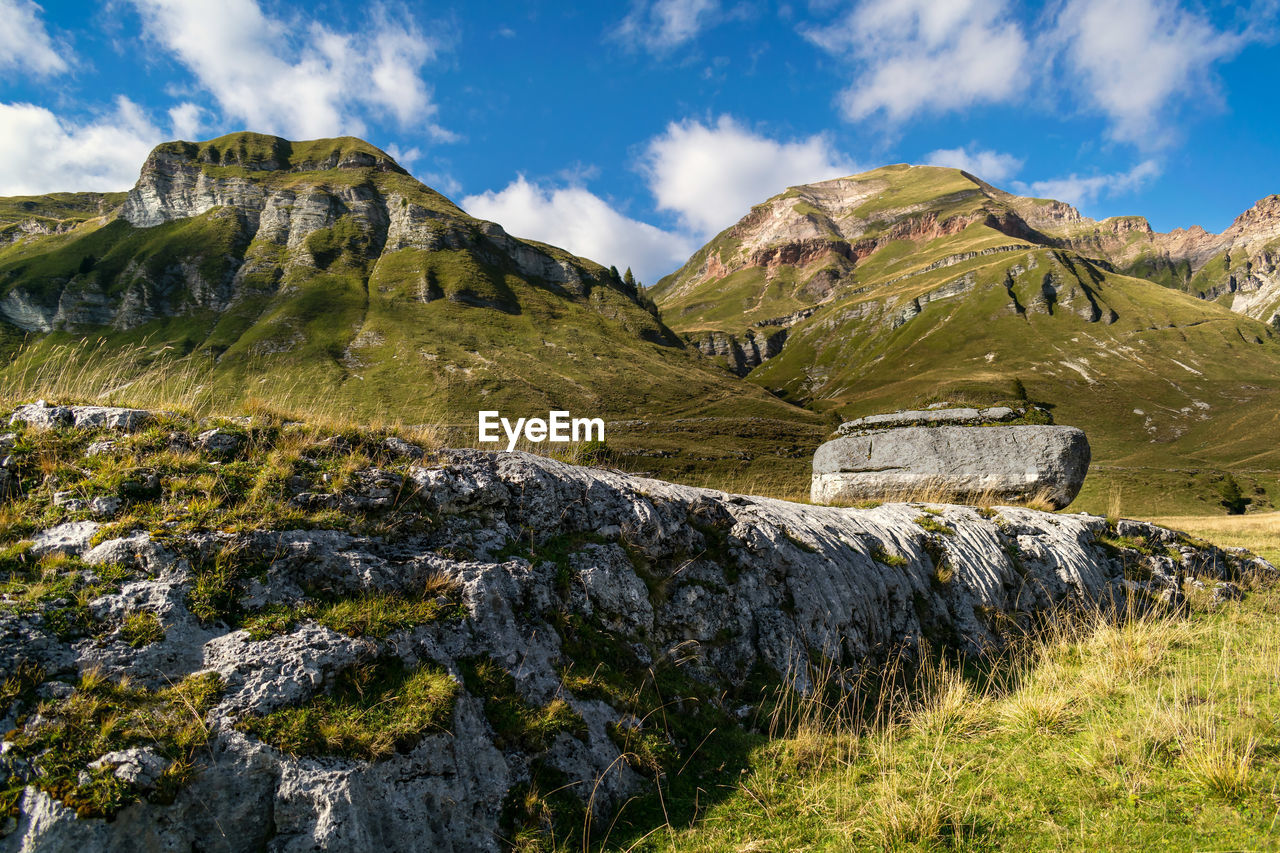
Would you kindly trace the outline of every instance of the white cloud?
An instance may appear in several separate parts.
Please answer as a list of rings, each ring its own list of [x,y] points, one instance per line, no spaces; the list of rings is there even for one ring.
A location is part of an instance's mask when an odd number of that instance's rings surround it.
[[[385,148],[386,152],[400,165],[408,169],[410,165],[420,159],[422,152],[420,148],[415,146],[405,149],[401,148],[398,144],[392,143]]]
[[[1068,0],[1047,37],[1053,44],[1065,44],[1064,57],[1070,79],[1078,80],[1082,96],[1111,119],[1111,134],[1116,139],[1159,144],[1164,115],[1172,101],[1213,92],[1209,71],[1215,62],[1238,52],[1247,41],[1246,37],[1220,32],[1207,20],[1169,0]]]
[[[755,205],[791,186],[852,174],[859,169],[835,150],[828,136],[818,135],[791,141],[778,141],[750,131],[727,115],[710,125],[695,120],[672,124],[646,144],[639,165],[659,210],[675,213],[679,226],[668,230],[630,218],[582,185],[595,170],[579,168],[565,173],[566,184],[555,186],[534,184],[522,176],[502,190],[464,197],[460,205],[473,215],[496,221],[513,234],[561,246],[577,254],[623,269],[629,265],[641,280],[650,284],[681,266],[708,237],[733,224]]]
[[[1004,181],[1017,174],[1024,164],[1023,160],[1011,154],[998,152],[993,150],[962,147],[951,149],[938,149],[924,156],[924,164],[961,169],[993,184]]]
[[[615,30],[614,37],[624,43],[637,42],[650,51],[661,52],[669,50],[695,38],[719,13],[719,4],[717,0],[637,0],[633,4],[631,10]]]
[[[55,47],[40,17],[41,7],[30,0],[0,0],[0,70],[30,71],[39,76],[44,76],[67,71],[70,66]]]
[[[126,98],[118,97],[113,112],[92,121],[79,124],[63,120],[45,108],[29,104],[0,104],[0,150],[6,153],[0,160],[0,195],[41,194],[58,191],[103,191],[127,189],[136,181],[140,167],[152,147],[164,138],[161,131],[150,122],[138,106]]]
[[[559,246],[581,256],[623,269],[629,266],[642,281],[649,284],[683,264],[697,247],[690,236],[666,231],[624,216],[603,199],[580,186],[552,187],[538,186],[522,176],[502,190],[467,196],[460,204],[469,214],[500,223],[510,234]]]
[[[862,120],[880,112],[891,122],[900,123],[919,113],[961,110],[975,104],[1009,101],[1019,95],[1025,84],[1028,45],[1020,24],[1010,18],[1003,0],[862,0],[841,20],[825,28],[803,30],[806,37],[835,56],[853,62],[855,79],[839,98],[843,112],[851,120]]]
[[[391,15],[378,6],[369,15],[369,26],[356,33],[338,33],[319,22],[283,21],[266,15],[256,0],[223,0],[217,4],[199,0],[133,0],[143,17],[148,35],[169,51],[194,74],[200,86],[212,95],[227,118],[243,122],[248,129],[305,138],[346,134],[363,135],[368,114],[388,115],[404,126],[422,126],[441,139],[452,136],[433,122],[437,109],[420,71],[443,47],[438,40],[423,35],[408,14]]]
[[[677,213],[686,231],[702,240],[733,224],[753,206],[790,186],[848,175],[859,169],[835,149],[825,134],[782,143],[751,132],[726,115],[710,126],[697,121],[669,124],[664,133],[649,142],[641,166],[660,209]]]
[[[205,126],[203,118],[204,108],[190,102],[184,102],[168,110],[173,137],[177,139],[192,141],[200,138],[202,128]]]
[[[1161,171],[1160,165],[1154,160],[1149,159],[1141,162],[1126,172],[1082,177],[1075,174],[1060,178],[1024,183],[1015,181],[1014,188],[1021,194],[1064,201],[1078,207],[1090,204],[1103,196],[1113,196],[1137,190],[1149,180],[1159,175]]]

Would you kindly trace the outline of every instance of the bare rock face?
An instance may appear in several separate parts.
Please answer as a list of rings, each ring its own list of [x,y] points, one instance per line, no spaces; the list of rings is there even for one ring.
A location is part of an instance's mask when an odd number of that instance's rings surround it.
[[[144,410],[115,407],[91,406],[64,406],[50,405],[44,399],[34,403],[19,407],[10,417],[9,424],[14,425],[22,423],[38,428],[47,428],[73,426],[84,429],[108,428],[124,432],[134,432],[151,422],[152,414]]]
[[[935,489],[963,501],[987,494],[1000,501],[1024,501],[1039,497],[1058,509],[1069,505],[1078,493],[1087,473],[1091,455],[1087,437],[1078,428],[1048,425],[974,426],[944,425],[841,429],[843,436],[820,446],[814,456],[811,496],[814,503],[853,502]],[[919,415],[949,424],[980,419],[979,410],[953,410],[949,412],[897,413],[901,415]]]
[[[785,328],[768,331],[751,329],[739,336],[720,332],[712,332],[690,336],[691,343],[706,356],[723,358],[731,371],[740,376],[745,376],[753,369],[780,352],[787,336]]]
[[[740,725],[738,687],[754,672],[809,689],[809,661],[818,656],[852,668],[913,648],[922,636],[972,651],[999,648],[1010,623],[1030,628],[1063,612],[1062,604],[1096,601],[1175,602],[1184,582],[1229,580],[1261,561],[1207,547],[1151,525],[1127,522],[1123,533],[1181,549],[1120,550],[1099,540],[1114,532],[1103,518],[1006,507],[985,514],[961,505],[938,508],[925,529],[917,506],[892,503],[864,510],[805,505],[682,486],[523,454],[444,451],[430,463],[409,468],[404,484],[432,525],[423,534],[393,542],[329,529],[169,535],[161,545],[143,531],[97,544],[84,562],[128,572],[125,586],[90,603],[96,618],[112,624],[141,609],[157,615],[165,635],[140,649],[106,633],[97,641],[63,639],[38,613],[0,612],[0,671],[35,664],[45,679],[33,696],[66,696],[79,672],[160,687],[200,672],[219,675],[219,697],[204,718],[210,737],[193,778],[170,798],[134,799],[110,820],[80,816],[24,769],[19,815],[0,832],[0,851],[57,850],[300,851],[322,849],[498,851],[510,833],[502,813],[544,767],[600,821],[653,782],[628,765],[617,732],[635,730],[662,738],[661,713],[640,717],[618,697],[658,670],[680,686],[661,700],[712,725]],[[446,724],[378,760],[283,752],[237,725],[257,714],[301,706],[325,695],[342,673],[378,657],[441,668],[458,686]],[[453,615],[371,636],[348,635],[304,616],[265,639],[223,623],[203,624],[188,611],[197,574],[191,561],[233,546],[260,566],[235,606],[250,614],[297,601],[307,583],[342,597],[402,593],[443,574],[456,588]],[[490,696],[467,681],[467,664],[482,656],[504,670],[518,701],[535,708],[562,701],[577,724],[540,743],[504,739]],[[141,744],[91,758],[94,773],[111,772],[144,794],[166,765]],[[1020,447],[997,436],[1057,436],[1087,462],[1087,445],[1076,430],[1036,427],[922,429],[940,441],[948,430],[984,438],[993,459]],[[4,730],[42,725],[33,697],[1,711]],[[34,538],[83,553],[90,536],[54,528]],[[629,689],[615,695],[592,680],[601,669]],[[39,757],[18,755],[6,742],[6,768]],[[891,444],[906,430],[889,429],[871,437]]]
[[[867,416],[842,424],[838,431],[842,435],[855,434],[870,428],[899,427],[921,425],[933,426],[950,425],[972,426],[992,422],[1004,422],[1025,415],[1025,410],[1021,411],[1005,406],[999,406],[982,409],[972,408],[956,408],[909,410]]]

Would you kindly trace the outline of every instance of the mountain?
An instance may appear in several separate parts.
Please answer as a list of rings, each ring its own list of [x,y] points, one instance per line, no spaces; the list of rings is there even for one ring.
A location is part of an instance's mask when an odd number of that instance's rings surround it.
[[[6,370],[10,377],[33,372],[86,336],[106,341],[92,358],[121,365],[120,386],[157,373],[155,359],[163,359],[175,385],[201,386],[222,403],[256,398],[280,406],[460,426],[452,441],[474,441],[477,409],[494,409],[522,417],[564,408],[579,416],[647,421],[633,428],[636,443],[660,460],[681,427],[668,422],[703,418],[776,420],[784,449],[809,444],[819,419],[742,382],[683,344],[612,270],[554,247],[511,237],[499,225],[474,218],[412,177],[383,151],[354,138],[294,142],[271,136],[241,132],[202,143],[174,142],[160,145],[148,156],[136,185],[125,196],[83,194],[0,200],[0,234],[21,235],[0,246],[0,310],[11,350],[25,336],[27,344]],[[732,435],[712,459],[737,460],[742,442]],[[697,428],[719,439],[721,430]]]
[[[1260,508],[1279,500],[1280,332],[1272,326],[1280,199],[1264,199],[1219,236],[1197,229],[1158,234],[1139,216],[1092,221],[1062,202],[1014,196],[960,170],[896,165],[851,177],[791,188],[759,205],[644,295],[603,266],[551,246],[514,238],[415,180],[382,150],[354,138],[298,142],[244,132],[201,143],[169,142],[153,150],[128,194],[68,193],[0,201],[0,379],[13,388],[53,374],[69,394],[114,389],[144,405],[176,399],[207,410],[259,403],[291,411],[438,424],[449,444],[472,444],[479,408],[528,417],[555,407],[606,420],[618,464],[693,483],[803,493],[810,454],[839,418],[945,400],[995,401],[1025,393],[1053,405],[1057,420],[1088,431],[1097,461],[1077,507],[1106,510],[1116,493],[1130,512],[1215,509],[1223,470],[1235,471]]]
[[[1142,217],[1115,218],[1096,222],[1083,217],[1057,233],[1064,242],[1085,253],[1092,251],[1111,262],[1120,272],[1149,279],[1223,305],[1280,329],[1280,195],[1269,195],[1236,218],[1232,225],[1218,235],[1197,227],[1164,233],[1154,232]]]
[[[791,188],[758,205],[650,291],[670,327],[750,381],[806,407],[847,417],[944,400],[996,400],[1022,392],[1055,405],[1056,420],[1085,428],[1094,447],[1095,464],[1082,504],[1104,510],[1111,490],[1141,497],[1150,512],[1187,496],[1189,510],[1209,504],[1224,467],[1248,471],[1260,506],[1270,499],[1280,462],[1274,436],[1280,433],[1280,334],[1253,316],[1184,292],[1178,278],[1155,273],[1183,270],[1187,289],[1230,266],[1243,269],[1248,246],[1256,276],[1268,262],[1273,202],[1265,201],[1220,236],[1191,231],[1158,236],[1138,217],[1094,222],[1060,201],[1016,197],[960,170],[896,164],[855,176]],[[1266,286],[1248,291],[1238,275],[1233,306],[1243,290],[1255,306]]]

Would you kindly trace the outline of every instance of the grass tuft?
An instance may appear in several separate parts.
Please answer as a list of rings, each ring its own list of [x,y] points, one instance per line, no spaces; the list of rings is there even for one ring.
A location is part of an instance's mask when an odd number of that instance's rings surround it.
[[[129,804],[144,799],[162,804],[170,801],[198,770],[200,754],[207,748],[210,733],[204,718],[223,688],[217,675],[210,673],[191,675],[174,686],[154,691],[131,686],[126,680],[112,681],[96,671],[85,672],[69,697],[41,704],[38,721],[10,734],[14,753],[32,763],[37,772],[34,784],[74,810],[78,817],[110,817]],[[144,790],[115,776],[111,769],[89,770],[88,765],[103,754],[132,747],[149,747],[170,763],[154,788]],[[20,792],[23,782],[11,776],[4,793],[11,794],[15,785]]]
[[[149,611],[139,611],[126,616],[120,628],[120,639],[135,648],[141,648],[154,643],[162,641],[165,637],[165,630],[157,615]]]
[[[451,714],[457,685],[443,669],[426,663],[409,669],[396,658],[350,667],[339,676],[330,691],[318,694],[305,704],[243,719],[237,727],[289,755],[327,755],[366,760],[380,760],[415,746],[427,733],[443,730]]]

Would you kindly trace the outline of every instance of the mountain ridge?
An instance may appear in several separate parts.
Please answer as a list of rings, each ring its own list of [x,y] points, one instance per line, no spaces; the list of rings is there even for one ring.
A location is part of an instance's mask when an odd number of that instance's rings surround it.
[[[1280,242],[1280,195],[1264,196],[1218,235],[1197,226],[1156,233],[1143,216],[1117,216],[1094,221],[1066,202],[1018,196],[1000,189],[963,170],[895,163],[857,175],[791,187],[756,206],[734,225],[717,235],[679,270],[660,280],[653,290],[658,299],[681,308],[679,295],[687,291],[691,279],[721,278],[752,266],[768,269],[783,265],[806,265],[816,260],[833,260],[835,270],[846,273],[894,239],[950,236],[979,221],[1011,237],[1048,247],[1072,250],[1141,278],[1144,267],[1173,269],[1184,265],[1187,271],[1176,281],[1158,275],[1154,280],[1212,300],[1220,293],[1192,290],[1192,280],[1214,256],[1235,247],[1273,253]],[[1268,321],[1276,312],[1260,317],[1273,295],[1280,304],[1280,279],[1231,284],[1227,278],[1227,292],[1264,290],[1264,297],[1247,299],[1235,310]],[[735,265],[726,263],[720,248],[760,236],[758,225],[773,226],[767,242],[754,246],[753,254]],[[911,184],[934,184],[934,194],[923,197],[904,196],[894,185],[894,174],[912,174]],[[790,233],[780,227],[777,202],[796,199],[793,209],[805,222],[789,221]],[[809,291],[826,293],[823,280],[809,279]],[[1275,271],[1274,259],[1267,258],[1263,268],[1267,276]]]
[[[1141,491],[1176,467],[1188,470],[1177,482],[1207,501],[1207,472],[1247,464],[1258,471],[1258,489],[1280,468],[1280,456],[1262,434],[1274,423],[1280,395],[1280,339],[1275,328],[1225,303],[1199,297],[1181,283],[1146,274],[1142,264],[1190,267],[1193,249],[1212,260],[1219,246],[1194,231],[1158,238],[1142,218],[1092,221],[1064,202],[1016,197],[959,170],[901,165],[789,189],[768,199],[702,247],[682,269],[658,282],[651,292],[671,328],[751,382],[804,407],[846,418],[958,399],[985,405],[1023,392],[1057,406],[1057,422],[1083,427],[1095,444],[1097,464],[1083,494],[1088,505],[1101,508],[1111,487]],[[1270,208],[1266,200],[1219,238],[1235,246],[1269,246]],[[1211,262],[1194,273],[1200,281],[1218,272]],[[1237,280],[1235,292],[1263,293],[1263,284],[1250,292]],[[1180,494],[1172,484],[1161,494]]]
[[[105,388],[123,387],[156,372],[157,359],[175,374],[170,385],[195,384],[229,407],[254,397],[303,412],[336,407],[361,417],[458,425],[485,408],[531,413],[560,408],[613,421],[727,419],[737,422],[758,418],[777,426],[746,445],[767,459],[815,440],[821,419],[738,380],[686,346],[617,271],[554,246],[510,237],[500,225],[471,217],[441,194],[417,181],[379,149],[353,138],[299,142],[244,132],[201,143],[164,143],[150,154],[132,191],[108,214],[91,219],[86,199],[66,229],[20,239],[0,251],[0,317],[7,323],[8,377],[37,374],[70,351],[82,372],[91,358],[75,348],[85,336],[103,337],[102,362],[130,361],[123,375],[104,378]],[[668,447],[685,427],[636,428],[629,438],[621,427],[611,435],[615,448],[647,453],[645,465],[681,455]],[[733,425],[700,440],[700,454],[732,464],[743,446]],[[467,445],[475,441],[474,427],[450,440]]]
[[[200,143],[168,142],[152,151],[130,193],[0,200],[0,229],[29,228],[0,250],[0,345],[13,355],[7,376],[29,376],[87,334],[99,334],[109,349],[142,353],[108,387],[125,387],[176,359],[222,402],[237,406],[252,395],[287,406],[348,408],[359,416],[457,424],[478,409],[585,410],[621,426],[611,434],[630,465],[674,478],[768,475],[802,480],[805,451],[817,445],[834,419],[949,398],[1006,399],[1017,381],[1098,439],[1099,469],[1166,467],[1171,457],[1211,471],[1244,463],[1280,467],[1257,434],[1280,378],[1280,344],[1272,327],[1229,309],[1228,301],[1265,295],[1276,203],[1263,198],[1219,236],[1197,229],[1157,234],[1141,216],[1091,220],[1063,201],[1017,197],[959,169],[897,165],[787,190],[761,203],[643,295],[602,265],[552,246],[515,238],[418,182],[384,152],[354,137],[298,142],[247,132]],[[1219,289],[1217,303],[1188,293],[1202,282]]]

